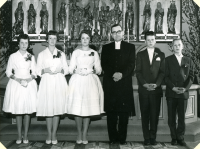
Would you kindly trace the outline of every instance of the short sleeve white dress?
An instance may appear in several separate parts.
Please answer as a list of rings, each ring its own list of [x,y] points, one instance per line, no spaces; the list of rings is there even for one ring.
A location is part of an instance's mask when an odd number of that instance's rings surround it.
[[[52,54],[47,47],[45,50],[39,53],[37,61],[37,74],[42,77],[41,78],[41,79],[38,92],[37,109],[37,116],[50,116],[61,115],[65,113],[65,106],[67,101],[68,93],[68,86],[65,77],[66,74],[68,74],[68,67],[65,54],[61,51],[55,48],[53,55]],[[44,73],[42,76],[41,73],[42,69],[47,68],[48,68],[49,66],[52,71],[54,71],[57,69],[63,69],[65,74],[61,73],[54,74]],[[59,52],[61,56],[57,57],[57,56]]]
[[[4,99],[3,107],[3,111],[6,112],[14,114],[30,114],[36,112],[36,108],[37,90],[37,84],[35,80],[33,80],[25,87],[16,81],[10,78],[6,88]],[[23,55],[18,51],[10,55],[7,66],[6,73],[7,77],[9,77],[14,74],[15,77],[18,78],[23,79],[27,79],[31,77],[31,74],[35,76],[36,76],[35,71],[35,69],[36,65],[34,56],[27,52]]]
[[[70,61],[69,72],[74,75],[72,75],[69,82],[69,96],[67,104],[67,111],[65,111],[69,114],[80,116],[89,116],[98,115],[102,113],[104,113],[104,98],[102,86],[100,81],[97,75],[95,74],[100,74],[102,70],[98,53],[92,49],[88,51],[85,51],[78,49],[73,52],[72,57]],[[88,74],[88,75],[83,76],[79,74],[73,74],[73,73],[75,69],[81,69],[85,70]],[[93,70],[95,70],[95,73],[93,73]]]

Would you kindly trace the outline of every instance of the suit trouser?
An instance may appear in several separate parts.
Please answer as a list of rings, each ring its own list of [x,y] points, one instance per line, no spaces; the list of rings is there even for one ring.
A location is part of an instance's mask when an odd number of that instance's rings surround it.
[[[179,98],[167,98],[168,114],[168,123],[170,130],[172,139],[184,140],[182,139],[184,139],[185,127],[185,114],[187,107],[187,100],[186,100]],[[178,115],[178,126],[176,126],[176,112]]]
[[[116,141],[124,142],[126,141],[127,133],[127,128],[129,116],[129,113],[127,112],[118,112],[113,111],[111,112],[106,112],[107,116],[107,126],[109,137],[109,139],[111,142]],[[117,125],[118,123],[118,127]]]
[[[161,97],[160,93],[159,95],[155,94],[139,94],[140,109],[141,113],[142,121],[142,127],[144,139],[156,139],[157,128],[159,117],[160,109]],[[149,126],[150,124],[150,128]]]

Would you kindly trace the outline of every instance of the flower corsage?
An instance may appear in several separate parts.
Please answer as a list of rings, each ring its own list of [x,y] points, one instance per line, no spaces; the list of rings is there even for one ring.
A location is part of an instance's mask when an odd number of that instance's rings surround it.
[[[27,61],[31,61],[32,57],[32,55],[31,54],[27,54],[27,57],[25,57],[26,62]]]

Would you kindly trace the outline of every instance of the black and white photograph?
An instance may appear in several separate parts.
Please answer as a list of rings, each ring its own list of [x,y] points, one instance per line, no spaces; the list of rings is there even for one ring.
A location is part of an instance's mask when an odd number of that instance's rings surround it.
[[[196,0],[1,0],[0,11],[0,120],[0,148],[15,149],[196,149],[200,148],[200,12],[200,2]]]

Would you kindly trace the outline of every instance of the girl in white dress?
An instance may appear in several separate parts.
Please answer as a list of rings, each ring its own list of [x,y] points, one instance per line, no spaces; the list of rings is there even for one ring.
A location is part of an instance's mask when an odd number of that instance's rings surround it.
[[[36,112],[36,106],[37,86],[36,82],[34,79],[36,75],[35,73],[35,69],[36,65],[34,56],[30,53],[26,51],[29,49],[29,38],[27,34],[21,34],[18,38],[19,47],[18,51],[10,55],[8,62],[6,71],[6,75],[10,78],[8,83],[6,89],[3,106],[3,111],[16,115],[17,128],[18,132],[18,138],[16,142],[19,145],[22,141],[22,120],[24,116],[24,128],[23,143],[29,143],[28,138],[27,136],[29,127],[30,119],[30,114]]]
[[[77,127],[78,134],[77,139],[77,144],[82,144],[80,143],[86,144],[88,143],[87,138],[87,132],[89,124],[90,118],[90,116],[99,115],[102,113],[104,113],[103,108],[103,91],[100,80],[96,74],[100,74],[102,70],[98,53],[92,49],[89,48],[90,35],[87,31],[83,31],[81,34],[81,48],[75,50],[72,55],[70,62],[69,70],[70,74],[73,74],[70,79],[69,84],[69,96],[67,104],[67,113],[70,114],[75,115],[75,119]],[[82,129],[82,121],[83,123],[83,132]]]
[[[49,31],[46,36],[46,39],[48,43],[48,47],[43,51],[39,53],[37,61],[37,75],[41,76],[41,81],[39,87],[38,95],[37,110],[37,116],[47,117],[46,118],[48,135],[46,141],[47,144],[57,144],[57,139],[56,134],[60,118],[60,115],[64,114],[65,110],[65,106],[67,99],[68,90],[68,86],[65,77],[66,74],[68,74],[68,67],[66,59],[65,53],[59,50],[55,47],[58,37],[58,36],[56,31]]]

